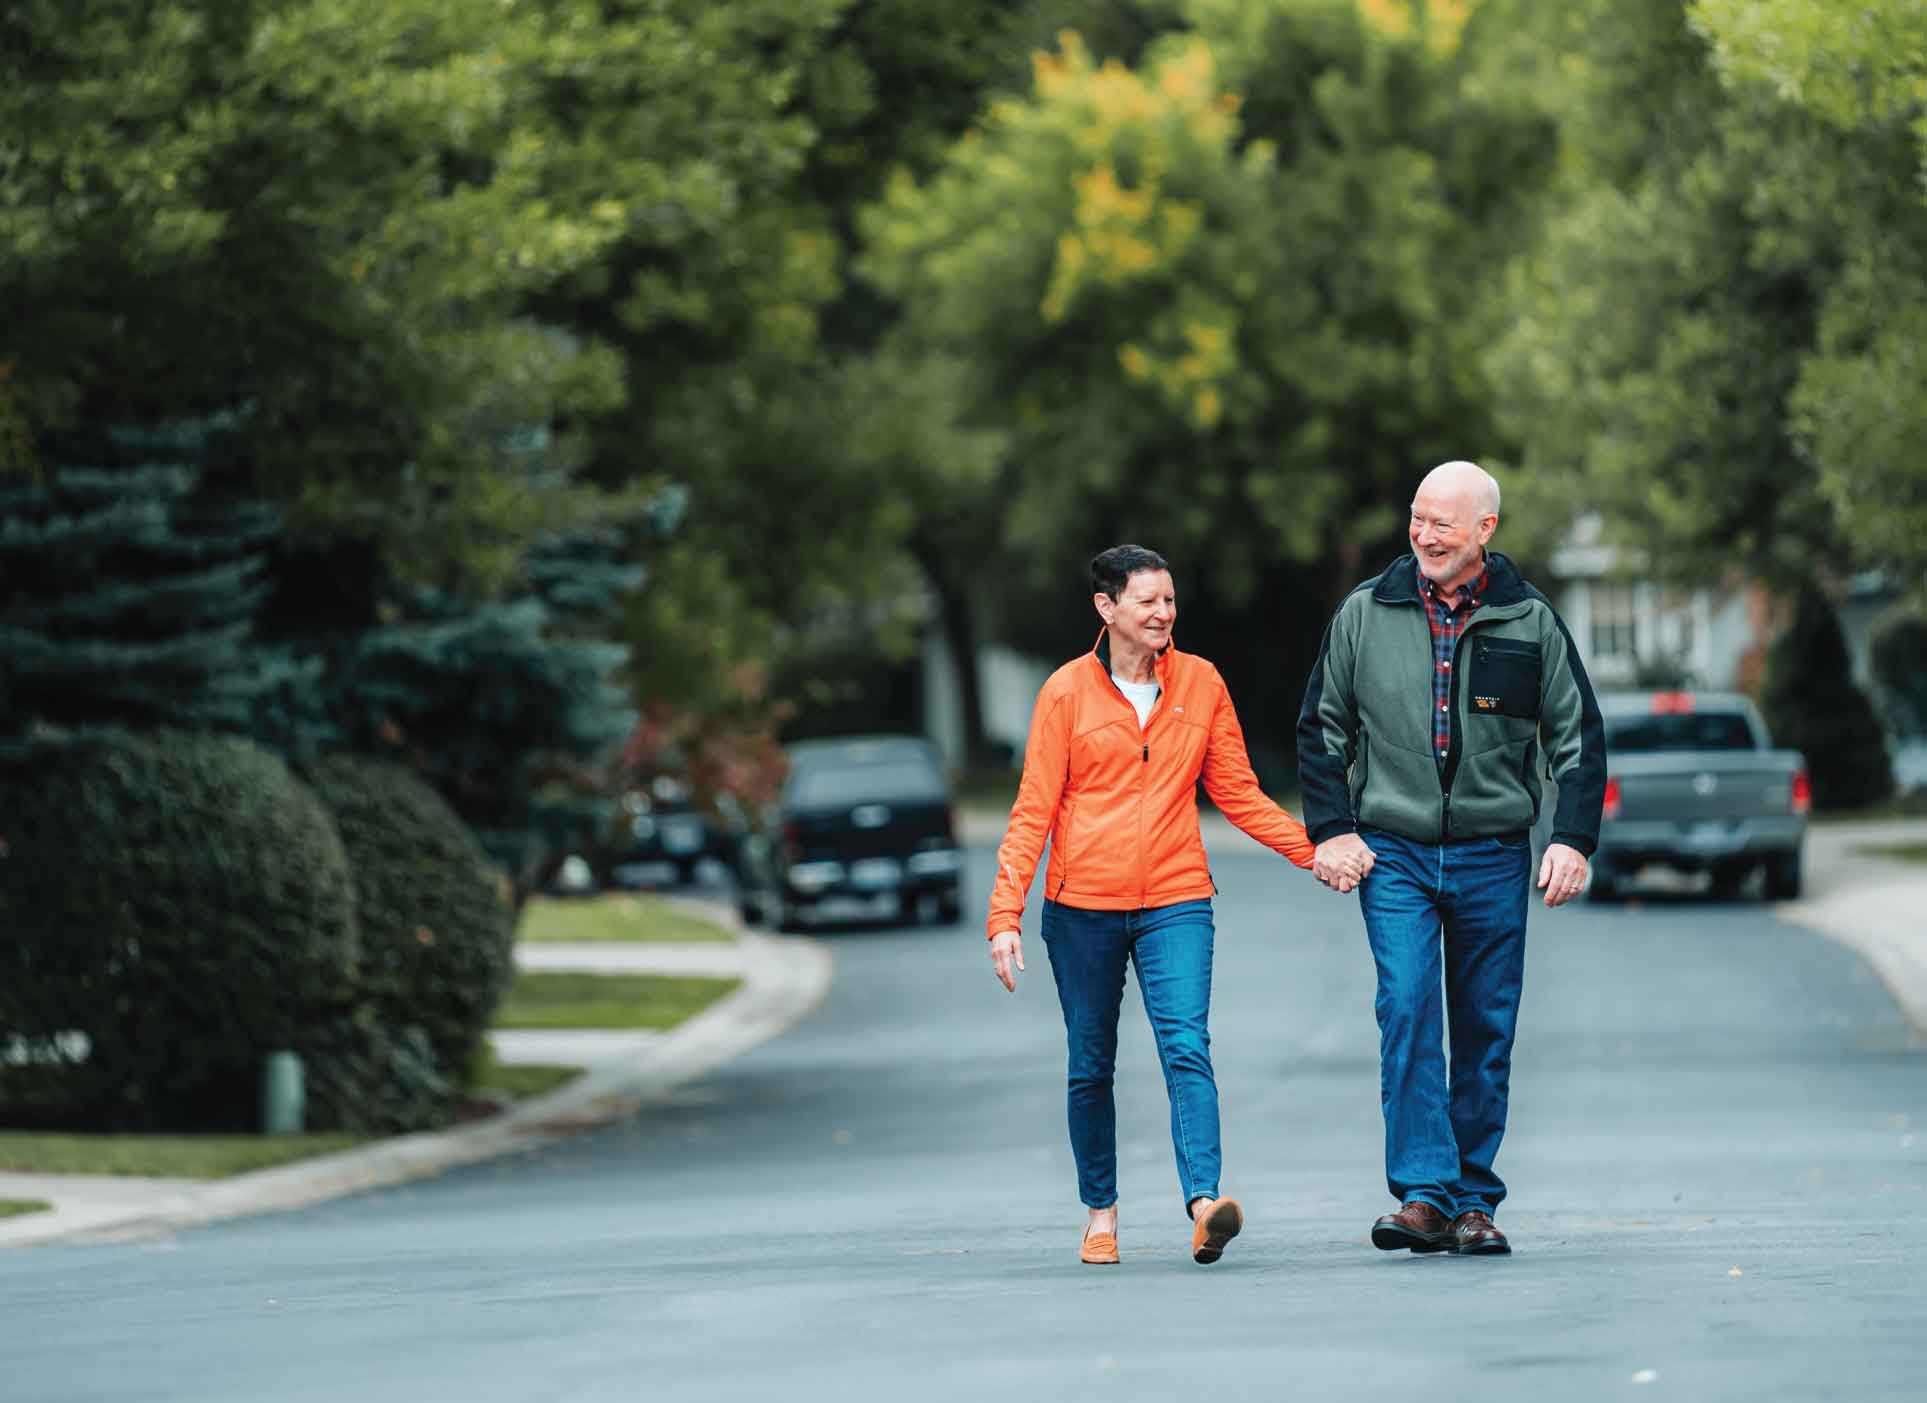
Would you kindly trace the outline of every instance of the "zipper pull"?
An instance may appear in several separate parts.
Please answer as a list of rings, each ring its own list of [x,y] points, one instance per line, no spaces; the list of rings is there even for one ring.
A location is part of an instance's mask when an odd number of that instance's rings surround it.
[[[1143,748],[1143,755],[1142,757],[1144,762],[1148,764],[1148,743]]]

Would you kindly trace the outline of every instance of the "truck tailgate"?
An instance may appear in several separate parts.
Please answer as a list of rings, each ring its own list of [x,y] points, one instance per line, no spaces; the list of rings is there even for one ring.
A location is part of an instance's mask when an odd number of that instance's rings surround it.
[[[1800,762],[1793,752],[1709,751],[1703,752],[1638,754],[1615,757],[1609,771],[1619,782],[1622,821],[1665,820],[1685,823],[1786,815],[1793,813],[1793,778]]]

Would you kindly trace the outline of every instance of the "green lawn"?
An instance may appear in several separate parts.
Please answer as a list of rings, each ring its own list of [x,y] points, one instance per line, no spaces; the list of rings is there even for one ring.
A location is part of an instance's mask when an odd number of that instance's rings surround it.
[[[58,1174],[77,1173],[215,1179],[324,1154],[366,1143],[371,1137],[342,1134],[310,1134],[290,1136],[98,1134],[0,1131],[0,1171]],[[514,1100],[529,1099],[574,1079],[583,1070],[575,1066],[498,1064],[490,1049],[477,1073],[475,1087]],[[32,1200],[0,1200],[0,1217],[43,1210],[50,1205]]]
[[[1880,845],[1869,845],[1857,847],[1856,851],[1867,854],[1913,862],[1927,863],[1927,843],[1914,843],[1912,844]]]
[[[51,1210],[52,1205],[46,1201],[34,1200],[0,1199],[0,1219],[32,1213]]]
[[[594,897],[571,899],[531,898],[525,905],[519,930],[519,939],[534,942],[726,942],[735,938],[729,930],[679,910],[659,897],[649,895],[608,894]]]
[[[566,972],[525,972],[518,976],[497,1016],[496,1027],[517,1029],[594,1028],[669,1029],[737,988],[741,980],[727,978],[672,977],[653,975],[609,975]]]
[[[342,1150],[366,1142],[369,1137],[341,1134],[311,1134],[280,1136],[224,1135],[74,1134],[0,1131],[0,1170],[35,1173],[78,1173],[216,1179]]]
[[[514,1101],[526,1100],[551,1090],[574,1079],[582,1073],[582,1067],[547,1064],[504,1064],[498,1061],[492,1045],[486,1045],[473,1079],[473,1085],[476,1093],[495,1093]]]

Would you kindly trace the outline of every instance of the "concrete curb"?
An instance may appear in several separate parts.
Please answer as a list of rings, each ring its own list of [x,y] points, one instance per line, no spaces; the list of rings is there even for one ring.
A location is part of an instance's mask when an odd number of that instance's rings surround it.
[[[820,1005],[830,986],[832,963],[826,948],[808,939],[741,933],[743,985],[736,992],[630,1056],[596,1066],[566,1085],[489,1118],[446,1130],[402,1136],[341,1153],[216,1181],[122,1180],[120,1194],[108,1176],[73,1176],[77,1195],[66,1205],[56,1199],[60,1178],[0,1175],[0,1185],[17,1184],[23,1196],[53,1199],[53,1210],[0,1221],[0,1248],[75,1238],[114,1240],[161,1235],[177,1229],[244,1215],[305,1206],[342,1195],[410,1180],[550,1142],[631,1114],[647,1102],[782,1033]]]

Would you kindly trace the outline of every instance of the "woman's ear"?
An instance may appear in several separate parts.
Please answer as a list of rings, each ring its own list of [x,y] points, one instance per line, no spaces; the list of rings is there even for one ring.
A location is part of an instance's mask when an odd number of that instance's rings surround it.
[[[1102,593],[1098,593],[1093,595],[1093,604],[1103,623],[1107,628],[1111,623],[1117,603],[1107,595]]]

